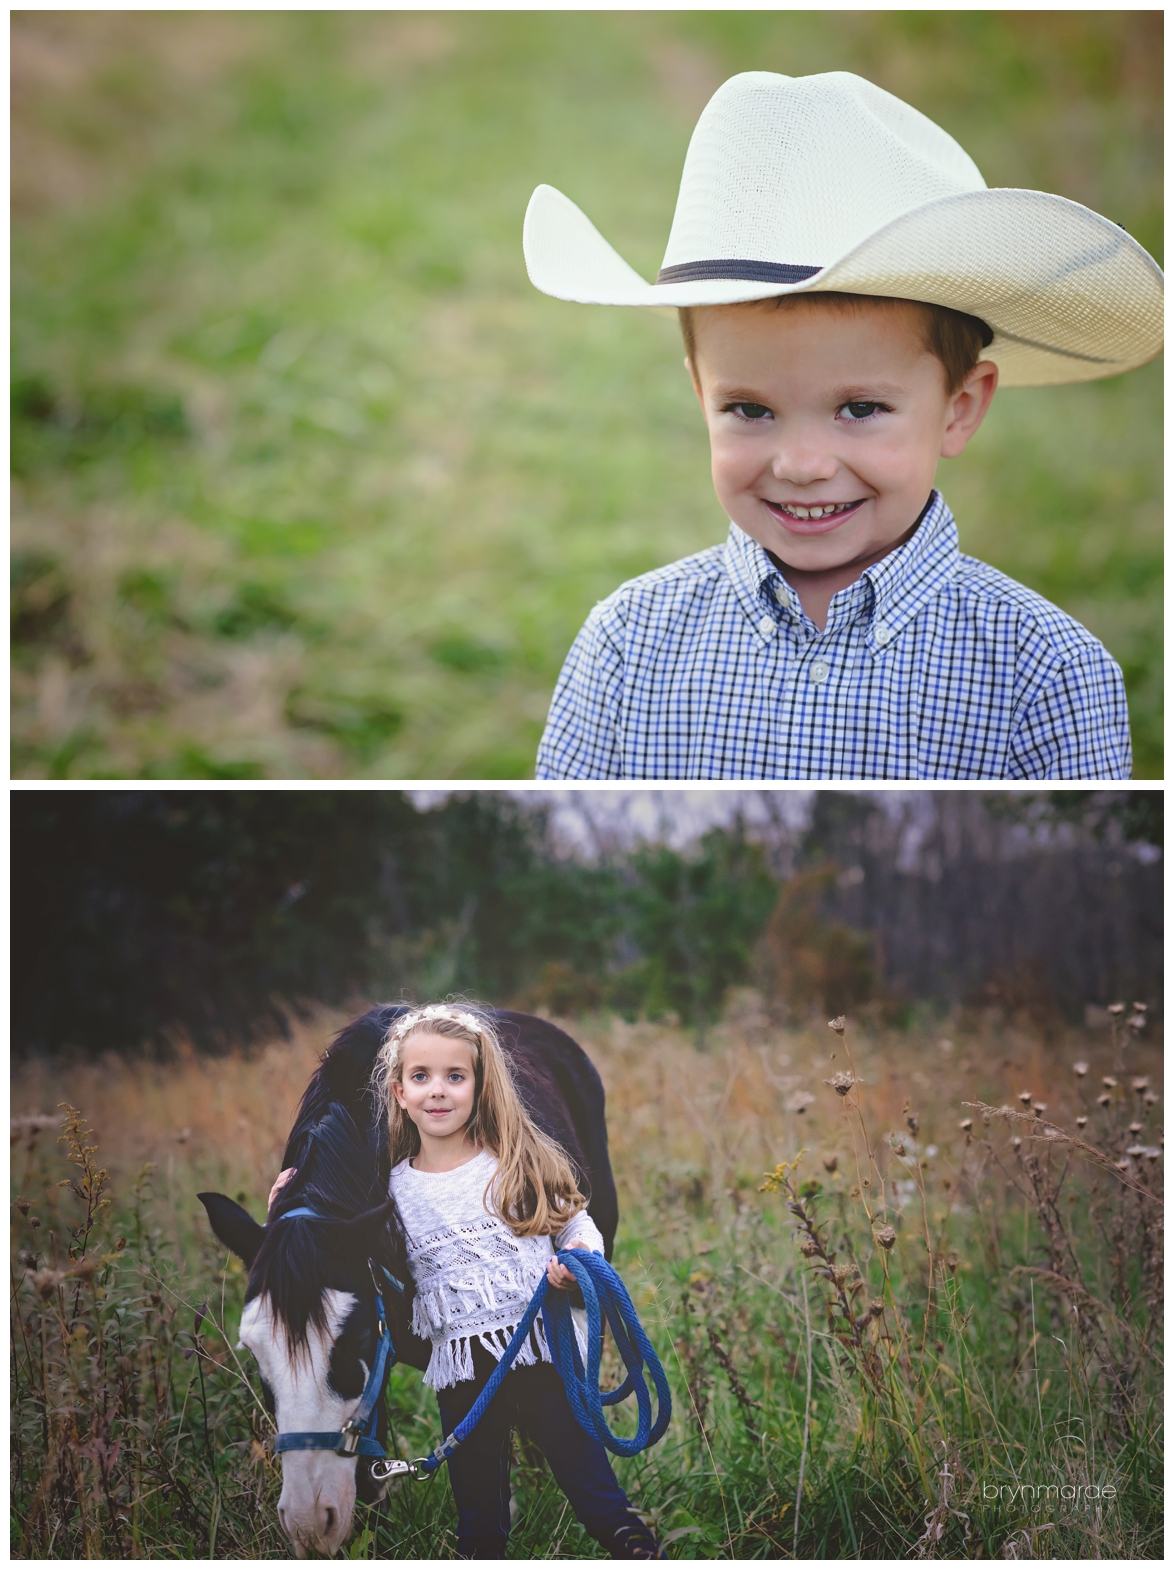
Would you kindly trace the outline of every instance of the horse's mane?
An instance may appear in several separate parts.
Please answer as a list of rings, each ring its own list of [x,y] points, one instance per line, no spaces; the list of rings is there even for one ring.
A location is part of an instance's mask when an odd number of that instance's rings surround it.
[[[326,1330],[325,1290],[330,1286],[353,1289],[349,1282],[361,1282],[368,1252],[395,1273],[397,1262],[402,1273],[406,1256],[397,1215],[388,1215],[387,1228],[365,1233],[365,1241],[350,1238],[349,1231],[306,1218],[281,1219],[290,1211],[303,1206],[341,1223],[387,1204],[386,1159],[379,1161],[377,1124],[361,1129],[348,1109],[335,1101],[315,1123],[302,1128],[299,1167],[276,1201],[249,1276],[248,1299],[267,1294],[276,1320],[282,1324],[292,1351],[305,1348],[309,1326]]]
[[[386,1122],[380,1115],[370,1084],[375,1059],[392,1021],[407,1010],[409,1006],[392,1004],[375,1007],[340,1030],[324,1054],[303,1095],[285,1150],[282,1167],[301,1167],[303,1147],[310,1131],[327,1115],[332,1104],[343,1105],[360,1128],[374,1137],[372,1148],[378,1151],[380,1180],[385,1195],[389,1174]]]

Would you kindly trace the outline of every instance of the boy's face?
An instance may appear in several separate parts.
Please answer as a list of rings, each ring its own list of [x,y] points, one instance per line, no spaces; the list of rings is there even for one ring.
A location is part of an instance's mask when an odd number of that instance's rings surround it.
[[[909,533],[929,498],[939,456],[957,456],[981,423],[997,380],[997,368],[988,361],[976,366],[959,392],[947,398],[943,365],[923,348],[920,313],[912,306],[845,308],[800,299],[780,309],[770,302],[694,309],[695,365],[689,365],[709,430],[715,490],[730,519],[787,565],[804,572],[832,571],[877,560]]]

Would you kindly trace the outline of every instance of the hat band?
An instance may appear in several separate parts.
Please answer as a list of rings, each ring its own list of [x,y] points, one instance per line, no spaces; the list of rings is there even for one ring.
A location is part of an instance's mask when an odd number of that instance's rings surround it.
[[[788,284],[803,282],[821,271],[821,267],[736,259],[718,259],[701,261],[662,267],[657,274],[657,284],[665,284],[719,279]]]

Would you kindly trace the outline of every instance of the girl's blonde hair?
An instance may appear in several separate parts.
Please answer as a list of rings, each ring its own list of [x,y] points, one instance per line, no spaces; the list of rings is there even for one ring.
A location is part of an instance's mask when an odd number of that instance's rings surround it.
[[[519,1100],[503,1049],[491,1024],[480,1014],[447,1005],[434,1005],[402,1016],[391,1027],[378,1054],[373,1071],[373,1086],[387,1113],[392,1166],[419,1153],[421,1140],[416,1126],[397,1102],[391,1086],[401,1082],[405,1046],[414,1036],[428,1034],[464,1042],[471,1051],[475,1075],[474,1111],[467,1126],[468,1139],[496,1155],[499,1164],[485,1191],[485,1202],[518,1237],[554,1235],[587,1206],[570,1162],[562,1148],[537,1128]]]

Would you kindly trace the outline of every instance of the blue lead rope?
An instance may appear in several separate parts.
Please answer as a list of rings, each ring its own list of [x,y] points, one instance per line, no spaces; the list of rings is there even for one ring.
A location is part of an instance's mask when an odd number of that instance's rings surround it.
[[[583,1294],[588,1319],[587,1362],[584,1368],[567,1295],[557,1290],[548,1297],[548,1281],[544,1274],[503,1356],[467,1415],[430,1455],[411,1465],[418,1476],[435,1472],[475,1428],[524,1344],[541,1309],[544,1314],[544,1328],[554,1363],[563,1381],[574,1414],[581,1427],[618,1455],[633,1455],[661,1440],[671,1419],[671,1396],[665,1371],[641,1324],[621,1278],[601,1254],[570,1248],[557,1253],[558,1261],[572,1271]],[[601,1392],[599,1382],[603,1322],[606,1317],[628,1374],[622,1384],[610,1392]],[[635,1392],[639,1419],[635,1436],[625,1439],[612,1432],[602,1410]],[[651,1375],[657,1398],[657,1415],[654,1423],[645,1367]]]
[[[415,1462],[388,1458],[376,1435],[377,1409],[388,1367],[395,1355],[374,1263],[370,1262],[378,1320],[378,1348],[358,1406],[343,1430],[335,1432],[287,1432],[276,1435],[274,1452],[321,1450],[374,1459],[371,1476],[382,1483],[399,1474],[423,1478],[437,1471],[474,1429],[520,1352],[540,1311],[544,1311],[544,1328],[553,1361],[563,1381],[573,1413],[582,1428],[616,1454],[630,1456],[661,1440],[672,1416],[671,1396],[664,1369],[641,1324],[622,1280],[602,1254],[570,1248],[555,1256],[575,1277],[584,1297],[588,1323],[586,1368],[582,1360],[568,1296],[557,1289],[548,1301],[548,1281],[544,1273],[503,1355],[467,1415],[430,1455]],[[628,1374],[621,1385],[608,1393],[599,1389],[603,1319],[609,1324]],[[635,1392],[639,1417],[635,1436],[625,1439],[611,1431],[602,1408],[618,1403]],[[297,1207],[277,1219],[328,1219],[306,1207]],[[646,1370],[650,1372],[657,1399],[657,1415],[654,1423]],[[400,1293],[405,1289],[385,1268],[380,1267],[388,1283]]]

